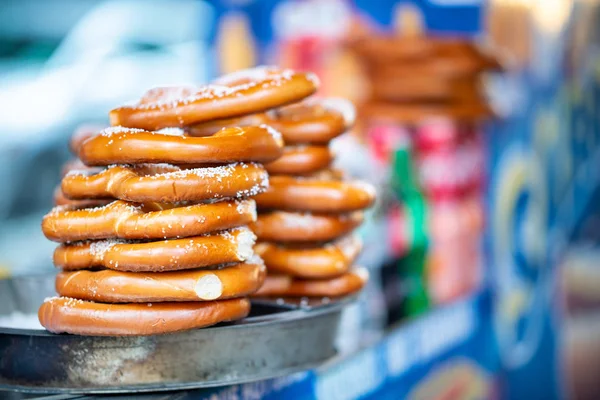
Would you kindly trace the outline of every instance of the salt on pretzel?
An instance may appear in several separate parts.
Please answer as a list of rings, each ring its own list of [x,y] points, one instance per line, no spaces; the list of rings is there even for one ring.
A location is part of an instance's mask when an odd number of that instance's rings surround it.
[[[332,213],[348,212],[368,208],[373,204],[376,194],[375,189],[372,185],[358,181],[323,180],[312,178],[304,178],[284,176],[272,176],[269,181],[269,187],[266,192],[260,194],[255,198],[259,209],[272,209],[306,211],[321,213],[334,212]]]
[[[170,163],[179,165],[192,164],[220,164],[236,162],[270,162],[281,156],[283,143],[280,134],[267,125],[238,128],[226,128],[209,137],[192,137],[181,134],[174,134],[119,127],[108,128],[83,142],[79,150],[79,157],[87,165],[99,165],[103,166],[116,164],[161,163]]]
[[[248,315],[250,308],[250,301],[246,298],[201,302],[132,303],[126,304],[109,304],[86,301],[65,297],[55,297],[46,300],[39,309],[38,315],[41,325],[49,331],[55,333],[66,333],[93,336],[137,336],[163,334],[213,325],[220,322],[238,320]]]
[[[262,258],[270,273],[281,274],[302,278],[331,278],[347,272],[362,248],[362,244],[359,238],[354,234],[324,245],[314,246],[291,247],[268,242],[257,243],[254,249],[256,254]]]
[[[73,199],[119,199],[142,203],[147,202],[164,202],[174,203],[186,201],[194,202],[214,199],[246,197],[255,195],[265,190],[268,186],[268,174],[262,165],[237,163],[216,167],[186,169],[166,164],[144,164],[132,166],[116,166],[110,167],[97,174],[90,174],[85,171],[78,172],[74,171],[64,177],[61,186],[62,190],[66,197]]]
[[[65,270],[72,270],[106,268],[122,271],[143,272],[152,272],[175,271],[187,269],[201,268],[246,261],[253,255],[253,246],[255,242],[255,235],[245,227],[197,237],[149,242],[128,242],[120,240],[103,240],[92,242],[79,242],[72,244],[62,244],[55,250],[53,260],[55,265]]]
[[[337,277],[325,279],[306,279],[286,277],[284,278],[274,275],[268,275],[262,287],[255,293],[254,297],[330,297],[334,298],[349,295],[358,292],[364,286],[368,279],[368,271],[360,266],[351,271]]]
[[[248,224],[256,219],[256,207],[253,199],[232,200],[201,204],[178,206],[171,203],[151,203],[139,204],[118,200],[102,207],[91,208],[59,207],[54,209],[43,218],[42,231],[48,239],[61,242],[67,242],[96,239],[118,238],[125,239],[161,239],[197,236],[212,232],[224,230]]]
[[[271,174],[302,175],[310,174],[323,169],[328,168],[333,161],[334,156],[328,146],[289,146],[284,148],[282,156],[276,160],[265,165],[266,170]]]
[[[56,290],[59,296],[70,297],[84,300],[113,303],[163,302],[178,301],[201,301],[220,300],[247,296],[255,292],[261,286],[266,274],[266,269],[259,257],[254,257],[253,262],[242,263],[223,268],[206,270],[198,269],[186,271],[138,273],[109,270],[92,271],[84,270],[58,273],[56,280]]]
[[[249,225],[256,235],[259,240],[263,241],[286,242],[311,242],[330,241],[345,235],[349,233],[360,225],[363,220],[363,212],[356,212],[345,214],[321,214],[301,213],[282,211],[274,211],[269,213],[259,214],[256,221]]]
[[[348,130],[355,122],[355,110],[352,104],[347,100],[334,98],[311,100],[276,109],[260,114],[256,114],[235,118],[212,121],[194,125],[185,129],[192,136],[206,136],[214,134],[224,127],[245,126],[267,124],[281,133],[284,140],[287,144],[317,144],[324,145]]]
[[[166,127],[182,127],[216,119],[228,118],[258,113],[270,109],[299,101],[315,92],[319,84],[315,74],[297,72],[267,67],[259,67],[223,77],[213,84],[198,88],[157,88],[146,93],[137,105],[120,107],[110,112],[110,121],[113,126],[120,125],[128,127],[154,130]]]

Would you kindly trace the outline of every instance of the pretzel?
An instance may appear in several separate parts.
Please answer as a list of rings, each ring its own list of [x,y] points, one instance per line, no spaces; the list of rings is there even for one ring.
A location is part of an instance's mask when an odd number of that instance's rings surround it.
[[[281,246],[276,244],[267,242],[257,243],[254,249],[256,254],[262,258],[267,266],[269,271],[302,278],[328,278],[338,276],[348,271],[352,263],[358,255],[362,247],[360,239],[354,235],[350,235],[324,246],[292,247]]]
[[[91,199],[73,200],[66,197],[62,191],[60,186],[55,188],[53,196],[55,206],[67,206],[79,208],[90,208],[104,206],[110,203],[113,200]]]
[[[323,213],[332,212],[336,213],[353,211],[367,208],[373,204],[376,194],[373,185],[358,181],[348,182],[336,180],[321,180],[313,178],[303,178],[283,176],[272,176],[269,181],[269,187],[266,192],[260,194],[255,198],[259,209],[266,209],[295,210]]]
[[[485,72],[490,71],[496,71],[502,69],[495,59],[478,56],[474,57],[435,57],[422,60],[415,60],[411,62],[384,62],[380,64],[376,62],[371,68],[370,74],[374,77],[384,80],[392,79],[396,77],[408,78],[415,75],[417,71],[420,76],[440,78],[476,77]]]
[[[142,203],[147,202],[164,202],[175,203],[185,201],[199,201],[234,197],[246,197],[255,195],[265,190],[268,186],[268,175],[264,168],[257,164],[244,164],[238,163],[224,166],[202,168],[186,169],[166,164],[156,164],[150,165],[144,164],[133,166],[116,166],[110,167],[97,174],[90,174],[84,171],[80,172],[74,172],[64,177],[61,186],[66,197],[73,199],[118,199]]]
[[[396,77],[389,79],[379,77],[371,81],[373,98],[391,101],[475,101],[482,97],[478,79],[451,79],[421,75],[419,69],[416,69],[420,75],[414,74],[404,77]]]
[[[72,153],[76,155],[78,153],[82,143],[89,138],[96,135],[97,133],[106,128],[106,126],[101,125],[89,124],[85,124],[78,127],[72,136],[69,142],[69,148]]]
[[[324,214],[298,213],[282,211],[274,211],[272,212],[258,215],[256,222],[250,224],[250,228],[254,231],[259,240],[265,241],[286,242],[309,242],[330,241],[349,233],[363,222],[363,216],[362,212],[355,212],[348,214]]]
[[[67,242],[91,239],[119,238],[126,239],[154,239],[179,238],[199,235],[245,225],[256,219],[256,208],[254,200],[233,200],[183,206],[171,204],[152,203],[138,204],[119,200],[102,207],[92,208],[60,207],[54,209],[43,218],[42,230],[48,239],[61,242]]]
[[[213,120],[185,127],[185,131],[191,136],[200,137],[210,136],[218,132],[224,128],[238,127],[257,126],[265,124],[271,126],[271,119],[264,113],[257,114],[252,114],[239,117],[228,118]]]
[[[56,279],[56,289],[59,296],[69,297],[85,300],[112,303],[123,303],[220,300],[246,296],[255,292],[261,286],[266,274],[266,268],[260,259],[255,257],[254,263],[242,263],[220,269],[208,270],[195,270],[171,272],[137,273],[108,270],[92,271],[83,270],[59,273]]]
[[[102,169],[102,167],[93,167],[87,166],[81,162],[82,161],[78,159],[74,159],[65,163],[62,168],[61,173],[62,178],[67,175],[73,171],[87,171],[91,173],[94,172],[100,172]]]
[[[42,326],[52,333],[66,333],[91,336],[140,336],[162,334],[209,326],[220,322],[237,320],[247,316],[250,309],[250,301],[246,298],[202,302],[180,302],[128,304],[108,304],[91,302],[64,297],[55,297],[44,301],[38,312],[38,317]]]
[[[53,259],[56,266],[66,270],[74,270],[96,268],[106,268],[121,271],[144,272],[152,272],[175,271],[187,269],[200,268],[236,262],[242,262],[252,257],[255,238],[253,233],[246,228],[236,228],[231,230],[209,235],[180,239],[175,239],[151,242],[127,242],[119,240],[104,240],[92,242],[78,242],[74,244],[62,244],[55,250]]]
[[[354,125],[356,114],[353,104],[345,99],[335,98],[329,98],[305,102],[274,110],[268,113],[272,120],[266,123],[281,132],[286,144],[326,144],[346,131]]]
[[[333,161],[333,155],[328,146],[291,146],[284,148],[282,156],[278,159],[265,165],[266,170],[271,174],[306,175],[327,168]]]
[[[394,63],[423,63],[433,59],[455,60],[462,59],[476,60],[482,63],[489,64],[491,68],[498,68],[499,63],[473,42],[458,38],[435,38],[423,36],[409,37],[380,36],[367,38],[357,41],[353,46],[355,50],[370,62],[385,64]]]
[[[430,38],[420,37],[410,37],[382,36],[371,36],[357,40],[353,44],[353,48],[359,55],[368,60],[383,58],[387,60],[393,60],[404,61],[412,59],[421,59],[434,55],[436,50],[435,41]],[[463,42],[454,42],[458,44]]]
[[[145,94],[137,105],[116,108],[109,113],[111,125],[120,125],[128,127],[154,130],[166,127],[182,127],[216,119],[228,118],[257,113],[273,108],[296,102],[315,93],[318,87],[318,80],[314,74],[297,72],[267,67],[260,67],[223,77],[214,84],[195,89],[183,87],[177,88],[156,88]]]
[[[420,123],[429,118],[445,117],[464,122],[475,122],[483,120],[493,115],[493,112],[485,101],[478,101],[477,102],[458,104],[433,103],[429,104],[392,104],[381,102],[372,102],[363,105],[361,109],[365,116],[371,120],[384,121],[414,125]]]
[[[287,144],[319,144],[324,145],[347,130],[354,124],[355,118],[354,105],[343,99],[331,98],[304,102],[272,110],[266,113],[245,116],[238,118],[210,121],[185,128],[193,136],[206,136],[214,134],[224,127],[245,126],[267,124],[281,133],[284,140]]]
[[[337,277],[326,279],[318,279],[282,278],[278,276],[267,275],[265,282],[261,288],[255,293],[254,297],[330,297],[334,298],[349,295],[357,292],[364,286],[368,279],[368,270],[358,267],[351,271]]]
[[[119,127],[114,127],[106,129],[99,134],[88,139],[81,145],[79,152],[80,159],[87,165],[101,165],[151,163],[196,164],[219,164],[235,162],[270,162],[281,156],[283,143],[280,133],[265,125],[258,127],[226,128],[209,137],[192,137],[181,134],[173,134],[162,132],[155,132]]]

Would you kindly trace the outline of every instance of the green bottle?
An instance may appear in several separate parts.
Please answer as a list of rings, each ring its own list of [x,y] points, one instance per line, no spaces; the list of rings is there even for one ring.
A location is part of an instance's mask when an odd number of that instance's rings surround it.
[[[430,303],[427,287],[426,265],[428,240],[427,229],[427,203],[418,183],[410,146],[406,145],[397,149],[394,154],[392,176],[392,187],[395,193],[403,204],[405,221],[405,228],[409,241],[407,253],[399,262],[398,268],[405,293],[403,311],[406,317],[418,315],[428,310]]]

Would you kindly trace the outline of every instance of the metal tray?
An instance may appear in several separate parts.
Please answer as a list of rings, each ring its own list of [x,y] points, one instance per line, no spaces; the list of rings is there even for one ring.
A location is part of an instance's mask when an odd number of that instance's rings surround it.
[[[306,304],[281,301],[254,300],[251,315],[243,321],[172,334],[142,337],[89,337],[51,334],[43,330],[0,328],[0,390],[13,390],[35,393],[122,393],[177,390],[229,385],[274,377],[312,368],[335,355],[334,342],[342,310],[352,299],[347,300]],[[44,275],[0,280],[0,317],[14,312],[35,313],[44,298],[54,294],[54,276]]]

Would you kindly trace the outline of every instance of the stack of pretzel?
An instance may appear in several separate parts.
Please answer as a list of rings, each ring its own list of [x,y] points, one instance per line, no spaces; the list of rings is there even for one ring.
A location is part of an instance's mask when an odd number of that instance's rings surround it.
[[[342,172],[333,168],[334,157],[330,148],[331,140],[346,132],[354,124],[355,112],[352,103],[339,99],[309,101],[280,110],[274,114],[276,128],[282,133],[286,146],[282,157],[266,166],[272,178],[269,189],[256,197],[259,214],[257,220],[251,226],[259,239],[255,250],[264,260],[268,270],[267,280],[256,295],[271,297],[305,297],[309,298],[338,297],[355,293],[363,287],[368,275],[364,268],[354,267],[354,262],[362,247],[361,240],[352,232],[363,222],[363,210],[371,206],[375,198],[375,190],[370,184],[347,179]]]
[[[57,297],[49,299],[39,309],[40,323],[50,331],[89,335],[145,335],[166,333],[201,327],[242,318],[249,313],[249,296],[258,290],[265,278],[265,266],[253,249],[256,237],[247,226],[256,220],[256,203],[251,197],[264,192],[268,186],[268,174],[262,164],[281,157],[283,144],[280,134],[268,125],[226,126],[227,119],[257,113],[299,101],[317,91],[317,80],[310,74],[268,68],[245,72],[249,78],[227,77],[213,85],[197,88],[160,88],[151,90],[135,105],[117,108],[110,113],[111,127],[94,134],[77,135],[71,144],[85,168],[68,167],[56,199],[62,202],[43,219],[42,230],[49,239],[61,242],[54,254],[54,264],[62,269],[56,280]],[[199,124],[213,124],[220,128],[207,137],[193,137],[194,127]]]
[[[450,115],[459,120],[471,120],[489,116],[491,112],[484,95],[481,83],[481,76],[484,72],[501,68],[496,58],[489,55],[471,41],[460,39],[430,37],[426,36],[398,36],[373,36],[360,39],[353,46],[364,63],[371,92],[368,103],[363,107],[366,114],[386,115],[410,124],[421,122],[424,118]]]
[[[367,278],[366,269],[352,266],[362,247],[360,239],[352,233],[363,221],[363,210],[371,206],[375,198],[375,190],[371,185],[346,179],[343,173],[332,168],[334,158],[329,145],[331,141],[348,130],[354,124],[355,112],[352,103],[339,99],[310,99],[299,103],[265,113],[249,115],[227,121],[197,125],[189,133],[193,135],[204,136],[213,134],[223,124],[234,126],[267,124],[281,133],[286,146],[281,157],[265,166],[270,175],[270,185],[266,192],[259,194],[256,199],[259,212],[257,220],[250,225],[259,240],[254,249],[264,260],[268,273],[265,283],[255,295],[264,297],[305,298],[338,297],[354,293],[362,288]],[[238,83],[251,78],[247,75],[237,74]]]

